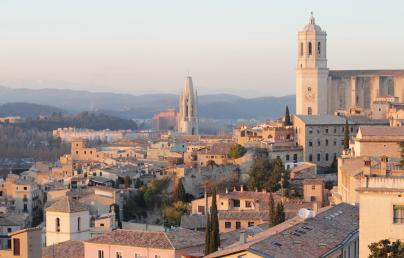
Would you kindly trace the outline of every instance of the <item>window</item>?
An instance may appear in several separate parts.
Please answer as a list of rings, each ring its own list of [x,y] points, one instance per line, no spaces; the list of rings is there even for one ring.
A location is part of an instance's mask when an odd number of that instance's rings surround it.
[[[317,44],[317,51],[318,55],[321,55],[321,44],[319,41]]]
[[[240,229],[241,228],[241,224],[238,220],[236,223],[236,229]]]
[[[239,199],[235,199],[234,201],[233,199],[233,207],[240,207],[240,200]]]
[[[98,250],[98,258],[104,258],[104,251],[102,250]]]
[[[23,212],[28,212],[28,207],[26,203],[24,203],[23,208]]]
[[[15,256],[19,256],[20,254],[20,239],[16,238],[14,238],[13,241],[13,255]]]
[[[310,42],[309,41],[308,48],[309,55],[312,55],[312,43]]]
[[[23,189],[26,190],[27,190],[27,189],[26,185]]]
[[[312,162],[313,161],[313,157],[311,153],[309,156],[309,161]]]
[[[393,208],[393,223],[396,224],[404,224],[404,205],[394,205]]]
[[[328,134],[329,131],[327,127],[325,130],[326,135],[327,134]]]
[[[250,227],[254,226],[254,222],[248,222],[248,227]]]
[[[252,207],[252,205],[251,201],[245,201],[245,207],[250,208]]]
[[[227,229],[231,228],[231,222],[225,222],[225,228]]]
[[[304,47],[303,49],[304,46],[302,41],[300,44],[300,55],[303,56],[304,54]]]
[[[328,161],[329,159],[329,154],[327,152],[325,155],[325,160]]]
[[[316,186],[314,185],[312,185],[312,190],[315,190],[316,188]]]
[[[77,219],[77,231],[80,232],[81,228],[80,229],[81,223],[81,219],[79,216]]]
[[[294,154],[293,157],[294,162],[296,163],[297,161],[297,154]]]
[[[313,145],[312,141],[309,141],[309,146],[311,147]]]
[[[334,145],[335,147],[337,143],[335,139],[333,143]]]
[[[122,258],[122,253],[120,252],[116,252],[116,258]]]
[[[135,252],[134,258],[141,258],[141,255],[136,253]]]
[[[13,231],[12,230],[11,228],[7,228],[7,232],[9,233]]]
[[[311,92],[311,87],[308,87],[307,90],[309,92]]]
[[[319,152],[317,155],[317,161],[319,162],[321,160],[321,156]]]
[[[60,218],[56,218],[55,227],[56,225],[56,232],[60,232]]]
[[[329,144],[329,142],[327,138],[325,141],[325,145],[328,146]]]
[[[308,115],[312,115],[312,108],[310,107],[308,107],[308,113],[307,111]]]
[[[289,161],[290,157],[288,153],[286,156],[286,161]]]
[[[318,140],[318,146],[322,145],[321,144],[320,140]]]

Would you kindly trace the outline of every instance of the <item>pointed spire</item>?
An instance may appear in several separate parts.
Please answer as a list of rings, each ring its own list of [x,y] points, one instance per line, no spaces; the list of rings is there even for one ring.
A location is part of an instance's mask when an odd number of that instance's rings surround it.
[[[315,20],[313,11],[312,10],[310,14],[311,14],[310,20],[310,24],[315,24]]]

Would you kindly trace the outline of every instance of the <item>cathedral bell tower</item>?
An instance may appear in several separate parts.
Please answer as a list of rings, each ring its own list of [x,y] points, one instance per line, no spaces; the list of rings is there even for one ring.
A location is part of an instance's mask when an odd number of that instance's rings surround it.
[[[178,132],[189,135],[198,135],[199,131],[198,124],[199,124],[198,117],[198,97],[196,92],[194,92],[193,85],[192,76],[187,76],[185,80],[184,86],[180,98],[179,107]]]
[[[296,113],[303,115],[316,115],[327,114],[327,97],[328,79],[329,71],[327,67],[326,46],[326,40],[327,34],[315,23],[315,19],[312,13],[308,24],[304,27],[302,31],[298,32],[297,43],[297,56],[298,54],[296,72]]]

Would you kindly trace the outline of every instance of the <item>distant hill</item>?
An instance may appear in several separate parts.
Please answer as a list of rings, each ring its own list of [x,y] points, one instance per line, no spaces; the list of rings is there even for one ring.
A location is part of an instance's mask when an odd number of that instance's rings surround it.
[[[43,116],[48,116],[52,114],[53,113],[65,113],[65,111],[59,108],[45,105],[34,104],[30,103],[6,103],[8,104],[1,105],[0,108],[0,116],[2,117],[11,116],[30,117],[34,117],[42,115]]]
[[[103,93],[73,90],[49,89],[24,89],[26,88],[13,89],[5,87],[0,87],[0,103],[20,102],[24,102],[50,106],[54,109],[64,110],[68,112],[98,111],[111,115],[129,119],[136,118],[140,118],[144,119],[151,118],[154,113],[170,108],[178,108],[179,96],[174,94],[148,94],[136,96],[128,94]],[[210,94],[198,96],[199,106],[199,112],[201,117],[217,119],[249,119],[254,118],[258,119],[275,118],[284,114],[285,105],[289,106],[291,113],[295,112],[295,95],[280,97],[244,98],[231,94]]]

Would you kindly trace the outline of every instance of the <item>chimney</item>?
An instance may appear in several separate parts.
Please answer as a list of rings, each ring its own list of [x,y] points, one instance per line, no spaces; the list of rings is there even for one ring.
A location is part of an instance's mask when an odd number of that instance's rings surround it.
[[[381,159],[380,168],[380,172],[382,175],[386,175],[388,173],[387,169],[388,171],[388,157],[386,156],[382,156]]]
[[[247,241],[247,234],[245,230],[241,230],[239,234],[240,238],[239,242],[240,241],[242,243],[246,243]]]
[[[370,158],[366,157],[365,156],[364,161],[363,174],[366,176],[370,176],[371,172],[371,162]]]
[[[242,186],[241,184],[240,192],[243,192],[244,190],[243,184]]]
[[[313,211],[317,213],[318,211],[318,204],[315,200],[312,204],[313,204],[313,209],[312,207]]]

